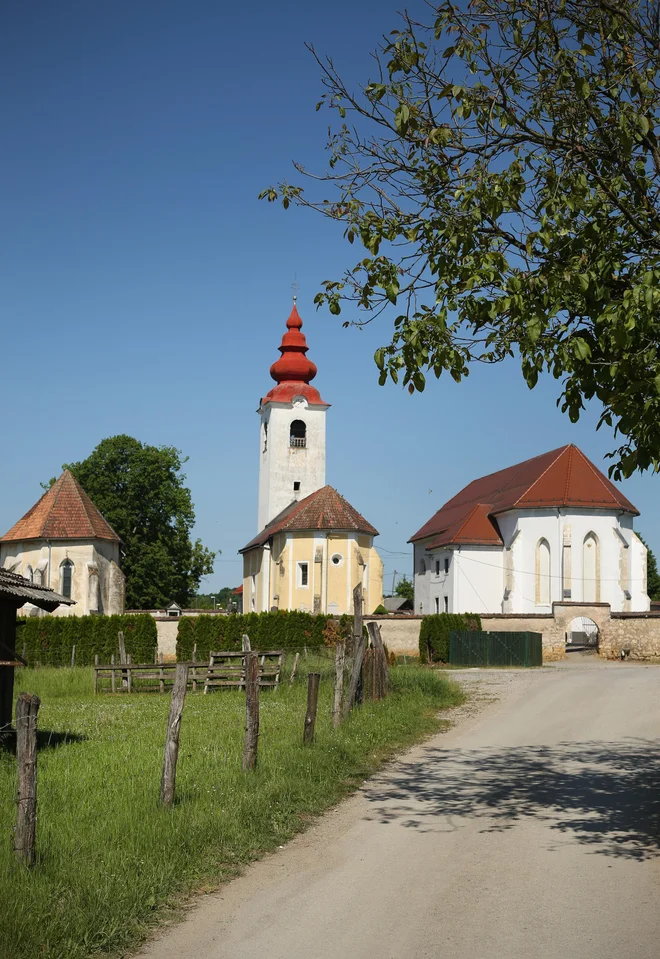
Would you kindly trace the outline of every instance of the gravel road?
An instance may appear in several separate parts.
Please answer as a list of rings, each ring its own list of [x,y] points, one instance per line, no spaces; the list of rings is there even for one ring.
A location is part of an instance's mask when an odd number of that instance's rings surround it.
[[[396,959],[659,959],[660,943],[660,667],[582,660],[578,663],[527,671],[471,671],[452,674],[471,691],[471,702],[450,714],[456,726],[406,754],[284,849],[249,868],[245,875],[200,901],[184,921],[144,948],[139,955],[158,959]]]

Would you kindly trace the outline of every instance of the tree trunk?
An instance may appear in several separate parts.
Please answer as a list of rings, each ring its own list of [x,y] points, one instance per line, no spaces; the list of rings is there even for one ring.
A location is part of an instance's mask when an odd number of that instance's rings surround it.
[[[358,584],[353,591],[354,601],[353,648],[353,657],[351,677],[343,709],[343,717],[346,718],[357,701],[360,687],[362,666],[365,648],[365,640],[363,634],[362,603],[362,585]]]

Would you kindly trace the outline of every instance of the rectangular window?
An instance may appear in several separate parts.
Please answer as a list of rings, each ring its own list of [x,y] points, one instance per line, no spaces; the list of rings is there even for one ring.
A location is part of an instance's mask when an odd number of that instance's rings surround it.
[[[300,562],[297,564],[298,572],[298,587],[307,587],[309,582],[309,564],[306,562]]]
[[[444,595],[444,612],[447,613],[449,612],[448,596]]]
[[[440,611],[440,602],[439,597],[435,596],[435,612],[437,615]]]
[[[449,558],[445,558],[444,561],[444,570],[445,574],[448,574],[449,570]]]
[[[294,491],[299,491],[301,486],[300,481],[294,481],[293,486]]]
[[[436,576],[440,576],[440,560],[436,560],[435,563],[435,570]]]

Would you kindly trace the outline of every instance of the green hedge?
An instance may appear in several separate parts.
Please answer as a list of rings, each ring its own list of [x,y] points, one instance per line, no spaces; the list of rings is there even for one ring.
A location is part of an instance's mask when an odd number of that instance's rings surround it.
[[[419,645],[420,659],[421,663],[436,662],[449,663],[449,636],[452,631],[481,631],[481,621],[479,615],[470,613],[462,614],[440,613],[425,616],[422,620],[420,628]]]
[[[157,641],[157,628],[153,617],[148,614],[137,615],[85,616],[57,617],[53,616],[33,617],[18,620],[17,639],[17,651],[20,655],[25,648],[25,656],[30,666],[39,665],[65,666],[70,664],[72,645],[76,646],[75,665],[92,665],[96,653],[101,663],[109,663],[111,654],[118,656],[118,631],[123,631],[126,651],[134,663],[153,662]]]
[[[249,635],[252,649],[301,649],[305,647],[318,647],[324,645],[328,637],[324,635],[330,616],[283,610],[277,612],[219,615],[202,615],[195,617],[184,616],[179,619],[176,648],[178,661],[190,661],[195,643],[197,647],[196,657],[198,661],[206,661],[211,650],[241,650],[243,633]],[[339,620],[341,632],[346,638],[350,633],[352,617],[342,616]]]

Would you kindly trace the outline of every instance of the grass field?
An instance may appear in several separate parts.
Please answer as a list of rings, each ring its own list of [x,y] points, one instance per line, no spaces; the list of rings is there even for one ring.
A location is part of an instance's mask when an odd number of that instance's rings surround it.
[[[136,942],[189,893],[210,888],[237,873],[244,864],[289,839],[316,815],[344,796],[394,752],[440,727],[439,709],[462,701],[460,688],[432,671],[413,666],[392,669],[394,692],[385,702],[364,704],[337,732],[331,728],[332,663],[309,658],[293,687],[286,682],[276,694],[262,692],[259,770],[246,776],[240,772],[245,702],[240,691],[188,694],[182,722],[175,807],[165,811],[157,805],[169,695],[92,695],[92,669],[47,669],[17,672],[16,695],[24,690],[41,696],[37,839],[39,860],[32,872],[15,864],[11,843],[16,799],[15,757],[8,749],[0,750],[0,876],[3,904],[0,920],[0,957],[78,959],[99,952],[118,952]],[[306,696],[306,670],[322,668],[316,741],[310,749],[301,745]]]

